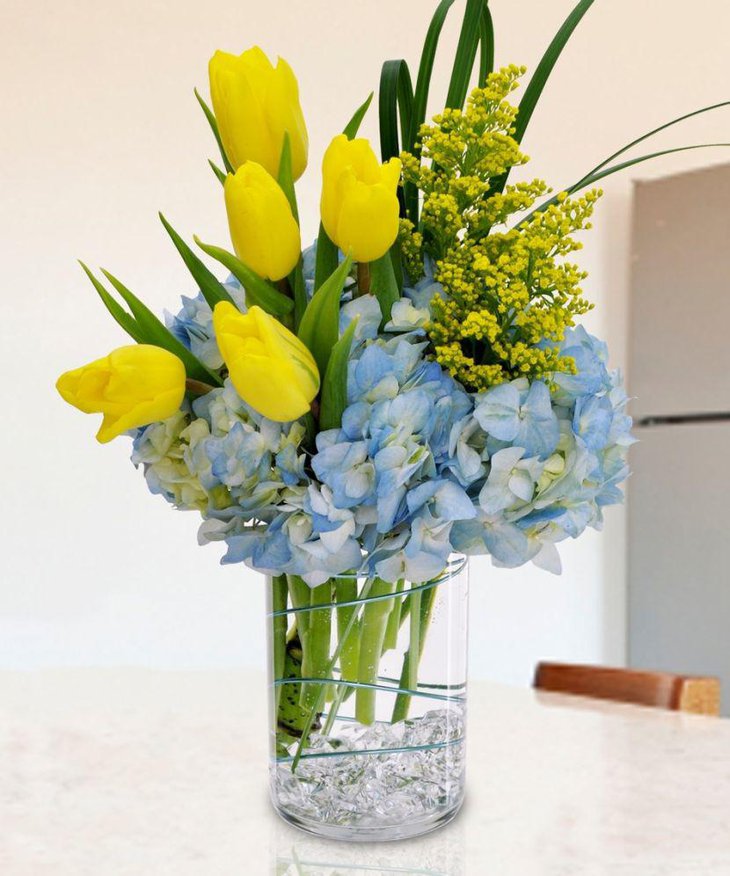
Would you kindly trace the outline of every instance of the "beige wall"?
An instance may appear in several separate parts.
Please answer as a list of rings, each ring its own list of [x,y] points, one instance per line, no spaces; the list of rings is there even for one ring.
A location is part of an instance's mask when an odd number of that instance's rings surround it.
[[[215,48],[239,51],[255,42],[288,58],[299,75],[312,141],[312,164],[300,187],[305,237],[315,233],[319,158],[326,143],[376,83],[382,59],[403,55],[416,64],[432,1],[345,3],[334,0],[223,0],[206,4],[184,0],[138,0],[133,2],[2,0],[0,180],[3,261],[1,343],[5,427],[0,431],[3,471],[0,619],[0,666],[51,663],[143,663],[175,666],[260,661],[262,588],[253,572],[216,566],[216,548],[197,549],[193,516],[174,514],[147,490],[128,464],[126,442],[100,448],[92,439],[93,423],[61,404],[51,386],[56,374],[124,342],[73,262],[77,256],[112,269],[157,310],[176,308],[176,295],[191,290],[187,274],[156,220],[161,208],[181,232],[225,243],[225,220],[220,191],[204,160],[215,152],[191,91],[195,85],[205,88],[207,59]],[[694,107],[728,98],[730,6],[721,0],[696,0],[690,7],[675,0],[597,0],[561,61],[525,141],[535,173],[562,187],[639,132]],[[483,562],[474,568],[474,672],[524,682],[536,657],[621,660],[624,640],[623,515],[613,510],[604,535],[591,534],[564,549],[565,575],[557,580],[531,570],[496,574]],[[720,150],[667,160],[606,185],[607,194],[582,258],[592,275],[587,290],[598,305],[589,327],[610,339],[615,364],[624,362],[630,179],[729,158]],[[567,0],[493,0],[499,62],[534,63],[572,4]],[[665,135],[658,145],[730,139],[730,111],[720,112]],[[445,54],[456,43],[453,24],[445,37]],[[435,79],[444,94],[446,71],[442,63]],[[376,114],[371,112],[365,132],[376,136]]]

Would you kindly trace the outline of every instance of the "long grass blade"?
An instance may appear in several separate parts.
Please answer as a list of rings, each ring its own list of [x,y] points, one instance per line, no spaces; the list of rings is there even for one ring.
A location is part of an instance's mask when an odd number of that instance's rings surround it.
[[[649,160],[671,154],[707,148],[730,147],[730,141],[706,144],[699,144],[670,148],[634,158],[589,174],[565,190],[570,195],[596,183],[613,174]],[[559,193],[542,204],[519,222],[518,226],[523,225],[536,215],[543,212],[558,201]]]
[[[720,108],[730,106],[730,100],[704,107],[681,116],[663,124],[656,128],[640,136],[612,154],[586,174],[584,178],[588,178],[634,147],[655,135],[681,122],[698,115]]]
[[[405,151],[412,151],[420,128],[425,121],[429,94],[436,53],[441,33],[448,13],[456,0],[441,0],[431,20],[422,51],[417,78],[412,115],[411,130],[404,146]]]
[[[403,59],[385,61],[381,74],[379,96],[379,111],[381,154],[384,162],[399,155],[401,138],[404,146],[411,132],[413,105],[413,90],[409,67]],[[410,184],[407,191],[399,187],[398,194],[401,216],[408,216],[407,199],[411,201],[419,195]],[[399,138],[399,119],[401,133]]]
[[[520,104],[515,126],[514,137],[518,143],[522,140],[531,118],[553,69],[562,52],[580,21],[593,4],[594,0],[580,0],[565,20],[545,52],[534,73],[526,89]]]
[[[493,72],[494,68],[495,49],[494,28],[491,12],[488,5],[485,4],[482,13],[482,18],[480,24],[480,55],[479,78],[479,85],[483,86],[488,76]]]
[[[486,0],[467,0],[467,3],[457,48],[455,60],[446,101],[446,108],[462,109],[466,98],[480,40],[483,11],[486,6]]]

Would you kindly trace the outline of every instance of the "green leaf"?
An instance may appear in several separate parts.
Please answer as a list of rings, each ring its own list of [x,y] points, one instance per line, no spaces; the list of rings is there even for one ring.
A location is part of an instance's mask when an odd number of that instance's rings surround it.
[[[326,374],[327,366],[331,352],[339,337],[339,326],[340,304],[343,287],[352,265],[352,259],[348,256],[314,294],[303,316],[298,332],[298,336],[313,354],[321,374]]]
[[[327,234],[321,221],[317,241],[315,265],[315,282],[314,287],[317,291],[329,276],[336,270],[339,263],[339,251],[337,247]]]
[[[721,143],[699,144],[670,148],[630,159],[586,176],[565,190],[571,195],[578,191],[591,185],[615,173],[640,163],[670,154],[707,148],[730,147],[730,142],[719,142]],[[525,217],[518,225],[522,225],[531,219],[535,215],[545,211],[549,207],[558,201],[559,193],[541,205]]]
[[[400,298],[400,291],[390,253],[390,251],[378,260],[370,263],[371,292],[377,299],[380,305],[384,323],[389,321],[393,304]]]
[[[322,384],[322,389],[319,426],[321,431],[340,428],[342,419],[342,415],[347,405],[347,381],[349,357],[353,339],[355,334],[358,318],[355,318],[350,324],[342,336],[333,346]]]
[[[382,160],[385,162],[400,154],[398,126],[399,118],[402,139],[405,146],[412,127],[413,91],[410,73],[407,64],[403,59],[385,61],[381,72],[379,100],[380,137]],[[409,215],[408,205],[412,207],[415,199],[417,209],[418,193],[414,185],[409,184],[405,190],[399,187],[398,194],[401,216]]]
[[[516,121],[514,137],[518,143],[521,142],[548,79],[560,55],[580,21],[592,5],[595,0],[580,0],[566,19],[551,42],[533,74],[520,103]]]
[[[398,123],[400,117],[400,128],[404,146],[407,141],[411,130],[413,105],[413,91],[410,73],[407,63],[402,59],[386,61],[383,65],[380,79],[379,102],[380,139],[382,159],[384,162],[400,154]]]
[[[522,140],[530,120],[549,77],[557,61],[575,29],[595,0],[580,0],[565,20],[542,57],[526,89],[519,105],[513,137],[519,144]],[[504,189],[510,174],[509,168],[508,171],[492,181],[491,194],[501,193]]]
[[[480,51],[479,84],[481,88],[494,69],[494,56],[495,52],[494,39],[494,29],[492,17],[489,7],[485,4],[482,13],[482,18],[480,24]]]
[[[663,124],[656,128],[642,135],[615,152],[595,167],[585,175],[584,179],[588,178],[599,171],[612,161],[642,142],[663,131],[683,121],[698,115],[723,107],[730,106],[730,100],[704,107],[681,116]]]
[[[359,130],[361,124],[372,102],[374,95],[372,91],[366,100],[356,111],[342,132],[351,140],[355,138]]]
[[[455,0],[441,0],[434,14],[428,29],[421,56],[414,98],[411,127],[407,141],[404,145],[405,151],[412,151],[420,128],[425,121],[431,81],[439,39],[447,16]]]
[[[79,261],[80,265],[98,293],[102,301],[111,315],[120,326],[129,334],[132,339],[138,343],[146,343],[146,338],[144,333],[137,324],[133,316],[126,312],[111,295],[83,262]]]
[[[198,237],[194,236],[195,242],[204,252],[224,265],[238,280],[244,288],[247,306],[258,306],[275,317],[280,318],[292,312],[294,305],[293,300],[279,291],[249,268],[233,254],[219,247],[202,242]]]
[[[290,284],[293,290],[294,298],[294,331],[298,331],[301,320],[308,304],[308,300],[303,273],[303,268],[301,256],[297,266],[290,276]]]
[[[195,96],[204,113],[216,140],[224,165],[228,173],[234,173],[234,170],[227,157],[225,152],[215,116],[211,109],[196,89],[194,89]]]
[[[404,285],[404,274],[402,253],[400,245],[397,241],[391,248],[389,252],[397,285],[399,292],[399,297],[401,296]]]
[[[109,272],[102,268],[104,274],[127,304],[138,325],[143,331],[148,342],[167,350],[177,356],[183,363],[189,377],[207,384],[222,386],[222,381],[218,375],[204,366],[165,326],[149,308],[115,277]]]
[[[483,10],[486,5],[486,0],[467,0],[467,3],[458,44],[446,102],[446,108],[462,109],[465,101],[479,45],[482,25]]]
[[[222,185],[225,184],[226,175],[213,161],[209,159],[208,162],[211,168],[216,176],[218,180]]]
[[[295,220],[299,223],[299,216],[292,166],[292,162],[291,141],[288,132],[285,132],[278,173],[278,182],[288,199]]]
[[[212,310],[219,301],[227,301],[235,305],[235,303],[223,285],[190,248],[168,222],[162,213],[159,213],[160,220],[198,286],[204,298]]]

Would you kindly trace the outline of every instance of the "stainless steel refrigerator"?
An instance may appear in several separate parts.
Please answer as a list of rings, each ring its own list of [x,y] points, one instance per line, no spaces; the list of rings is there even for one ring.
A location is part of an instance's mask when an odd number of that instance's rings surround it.
[[[632,450],[632,476],[628,491],[628,620],[629,664],[635,667],[720,676],[723,688],[723,714],[730,714],[730,165],[721,165],[635,185],[630,323],[629,390],[639,443]]]

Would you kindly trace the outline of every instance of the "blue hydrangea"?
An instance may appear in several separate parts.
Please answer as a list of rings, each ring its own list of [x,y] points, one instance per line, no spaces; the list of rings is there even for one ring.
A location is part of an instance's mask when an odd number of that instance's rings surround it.
[[[199,511],[203,517],[199,541],[226,543],[225,563],[243,563],[268,574],[297,574],[313,587],[341,573],[376,574],[388,580],[426,581],[442,572],[451,553],[490,554],[495,565],[514,568],[530,561],[555,573],[561,569],[556,544],[602,524],[603,507],[622,500],[620,485],[628,475],[626,453],[633,440],[620,373],[608,371],[606,346],[581,328],[567,330],[560,352],[575,359],[577,374],[554,374],[551,382],[520,378],[472,395],[428,357],[423,331],[433,296],[443,294],[428,262],[424,278],[395,303],[385,327],[377,299],[370,294],[352,300],[349,285],[341,311],[340,332],[357,320],[347,379],[347,402],[340,428],[320,433],[307,454],[304,423],[275,424],[245,405],[230,382],[187,405],[171,419],[135,431],[132,461],[143,467],[149,488],[180,508]],[[200,296],[183,300],[183,310],[168,322],[175,335],[212,369],[222,365],[213,333],[210,309]],[[309,294],[313,291],[315,250],[304,252],[304,272]],[[242,290],[231,282],[228,289],[242,306]]]
[[[212,311],[201,292],[193,297],[182,296],[183,307],[176,315],[165,314],[167,326],[175,337],[201,361],[209,368],[216,370],[220,369],[223,363],[214,334],[212,320]],[[234,277],[230,276],[224,285],[228,293],[242,311],[245,311],[244,291]]]

